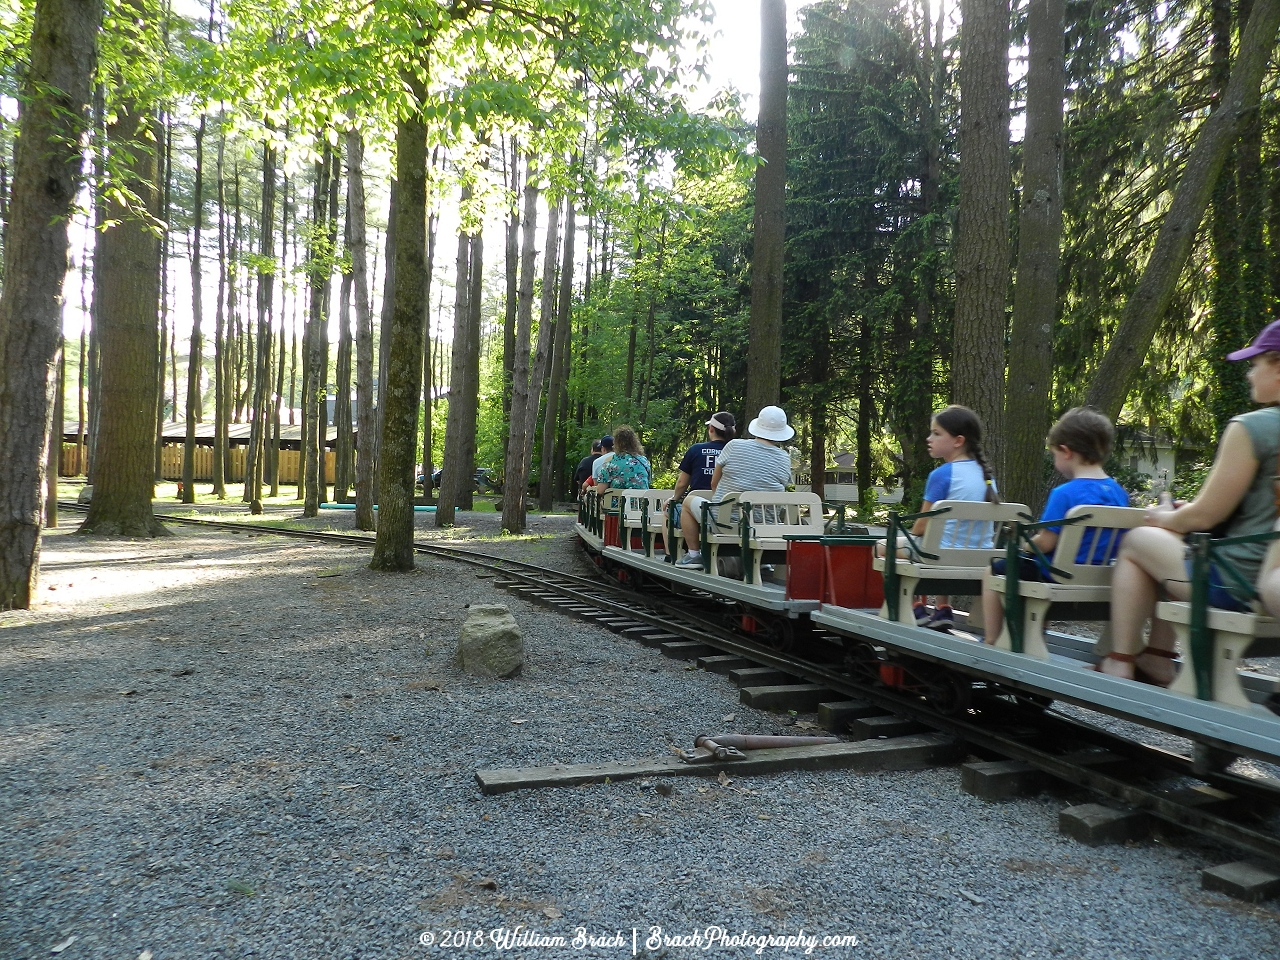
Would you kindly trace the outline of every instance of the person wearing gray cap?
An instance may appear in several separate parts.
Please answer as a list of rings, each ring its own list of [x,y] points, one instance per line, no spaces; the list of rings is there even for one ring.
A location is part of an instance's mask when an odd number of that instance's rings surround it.
[[[728,495],[750,491],[784,491],[791,478],[791,458],[782,445],[794,436],[795,430],[787,422],[785,412],[778,406],[765,406],[747,428],[753,439],[733,439],[727,443],[718,456],[712,479],[712,504],[718,503]],[[686,544],[695,547],[677,562],[679,566],[693,566],[701,564],[700,543],[701,506],[707,502],[702,496],[690,495],[680,516],[681,528]]]
[[[1171,501],[1167,493],[1146,511],[1146,526],[1127,532],[1117,559],[1112,581],[1111,628],[1112,649],[1097,666],[1098,671],[1117,677],[1142,679],[1166,687],[1174,677],[1175,638],[1170,624],[1154,618],[1155,604],[1161,599],[1188,600],[1191,595],[1190,563],[1183,537],[1190,532],[1209,531],[1226,522],[1225,538],[1271,532],[1277,517],[1277,492],[1273,478],[1280,473],[1280,340],[1280,320],[1267,326],[1249,346],[1228,355],[1230,361],[1250,360],[1248,375],[1253,402],[1265,406],[1231,419],[1222,434],[1213,467],[1195,499],[1185,504]],[[1249,597],[1233,579],[1215,566],[1210,571],[1209,604],[1233,611],[1249,611]],[[1215,552],[1252,583],[1259,578],[1267,543],[1234,544]],[[1142,646],[1143,627],[1149,618],[1152,624],[1147,647]]]
[[[679,502],[687,492],[712,489],[712,479],[719,454],[729,440],[735,439],[736,421],[732,414],[727,412],[717,412],[706,423],[707,439],[695,444],[688,449],[679,464],[677,481],[672,497]]]

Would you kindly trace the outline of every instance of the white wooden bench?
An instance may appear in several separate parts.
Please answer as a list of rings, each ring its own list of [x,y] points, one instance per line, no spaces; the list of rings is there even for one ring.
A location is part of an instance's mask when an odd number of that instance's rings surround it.
[[[1280,621],[1266,615],[1209,607],[1208,612],[1208,625],[1212,638],[1212,650],[1207,659],[1207,665],[1210,675],[1210,700],[1255,712],[1262,710],[1250,701],[1241,684],[1238,668],[1239,661],[1246,656],[1280,656]],[[1197,655],[1190,640],[1192,606],[1189,602],[1168,601],[1157,604],[1155,615],[1173,626],[1183,663],[1169,691],[1193,698],[1198,696],[1196,679]]]
[[[895,557],[897,622],[916,624],[912,609],[914,596],[933,593],[980,596],[984,577],[989,573],[991,559],[1005,555],[1003,547],[940,546],[949,523],[956,523],[955,531],[964,542],[982,542],[986,535],[972,524],[986,525],[983,529],[998,533],[997,524],[1028,518],[1029,508],[1025,504],[943,500],[935,503],[922,534],[915,538],[918,550],[904,537],[897,540],[899,550],[906,548],[907,557]],[[974,627],[981,627],[981,605],[975,603],[967,622]],[[886,601],[879,614],[888,619],[891,584],[886,577]],[[874,570],[886,572],[886,558],[880,557],[873,561]]]
[[[653,557],[655,536],[663,534],[664,509],[674,493],[670,490],[643,489],[622,491],[621,503],[620,526],[623,549],[630,551],[632,547],[632,532],[639,535],[645,557]]]
[[[714,576],[718,576],[718,560],[721,551],[741,555],[743,562],[743,579],[747,584],[761,583],[761,568],[767,554],[782,554],[778,561],[785,564],[788,534],[821,534],[823,529],[823,511],[821,499],[817,494],[762,491],[746,491],[705,507],[713,522],[703,525],[702,547],[705,570]]]
[[[1049,656],[1045,638],[1045,627],[1051,607],[1057,607],[1056,617],[1060,620],[1110,620],[1111,581],[1115,563],[1124,531],[1144,525],[1144,509],[1098,505],[1081,505],[1070,509],[1064,519],[1085,518],[1074,524],[1063,524],[1053,555],[1052,565],[1068,574],[1057,582],[1018,580],[1018,592],[1022,600],[1022,653],[1043,659]],[[1006,623],[1001,623],[995,645],[1003,649],[1013,650],[1014,642]],[[985,584],[997,593],[1006,594],[1007,576],[988,574]],[[1081,547],[1088,542],[1084,560],[1080,560]]]

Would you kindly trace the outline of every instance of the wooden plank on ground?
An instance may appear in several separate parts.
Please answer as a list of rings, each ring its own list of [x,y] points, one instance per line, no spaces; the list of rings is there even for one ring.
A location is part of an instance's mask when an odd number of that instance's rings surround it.
[[[686,776],[717,777],[722,770],[733,777],[796,770],[851,769],[862,772],[918,769],[954,761],[958,753],[958,741],[942,734],[930,733],[888,739],[749,751],[745,760],[688,765],[675,757],[589,764],[570,764],[529,768],[491,768],[476,770],[476,780],[483,794],[495,794],[530,788],[563,787],[640,778]]]

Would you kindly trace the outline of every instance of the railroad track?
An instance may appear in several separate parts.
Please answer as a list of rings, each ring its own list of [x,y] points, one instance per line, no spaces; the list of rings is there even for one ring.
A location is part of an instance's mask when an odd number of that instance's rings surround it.
[[[587,621],[718,672],[735,660],[796,680],[794,692],[822,693],[839,706],[830,716],[886,717],[951,734],[980,756],[1020,761],[1030,768],[1173,825],[1280,863],[1280,841],[1266,820],[1280,805],[1280,782],[1205,769],[1194,758],[1137,742],[994,689],[981,692],[977,712],[959,709],[946,713],[927,701],[876,685],[866,667],[831,659],[839,638],[815,630],[805,646],[812,659],[770,648],[747,637],[728,624],[741,611],[707,594],[670,595],[651,584],[637,590],[597,577],[581,577],[521,561],[438,544],[414,542],[415,552],[461,562],[493,574],[495,585],[535,603]],[[269,525],[157,514],[162,522],[257,534],[267,534],[366,548],[373,544],[371,536],[281,528]],[[85,510],[79,503],[63,503],[63,509]],[[880,723],[885,732],[895,729],[891,723]],[[1178,780],[1174,788],[1160,786]]]

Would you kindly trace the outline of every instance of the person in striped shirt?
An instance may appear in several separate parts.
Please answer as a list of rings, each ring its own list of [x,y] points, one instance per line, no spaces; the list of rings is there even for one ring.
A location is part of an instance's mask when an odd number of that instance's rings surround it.
[[[719,503],[728,495],[751,491],[784,491],[791,478],[791,457],[782,445],[794,436],[795,431],[787,422],[785,412],[778,406],[765,406],[747,427],[752,439],[736,439],[728,441],[718,457],[712,479],[711,504]],[[702,496],[690,495],[684,503],[680,518],[685,544],[694,546],[677,564],[681,566],[701,565],[700,542],[700,522],[703,504],[709,502]]]

